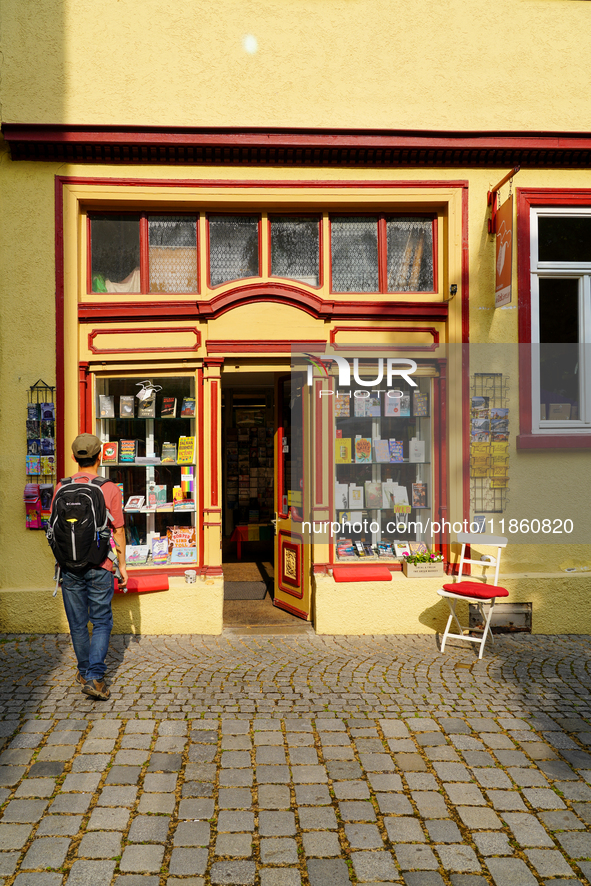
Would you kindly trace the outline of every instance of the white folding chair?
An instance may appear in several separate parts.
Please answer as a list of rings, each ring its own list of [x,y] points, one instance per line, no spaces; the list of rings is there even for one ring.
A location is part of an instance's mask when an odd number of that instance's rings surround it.
[[[498,586],[501,551],[507,544],[507,538],[482,534],[458,533],[457,539],[462,545],[458,577],[456,582],[444,585],[437,593],[447,599],[450,610],[450,614],[441,644],[441,652],[444,652],[447,637],[480,644],[479,659],[482,659],[486,640],[489,634],[494,644],[490,624],[496,599],[502,597],[507,597],[509,592],[504,588]],[[462,626],[456,614],[456,607],[458,600],[476,604],[482,616],[484,627],[481,637],[470,636],[468,632],[473,629]],[[466,545],[484,545],[497,547],[497,557],[485,555],[479,559],[465,558]],[[473,564],[483,566],[483,574],[479,580],[462,580],[464,564]],[[494,581],[488,584],[484,569],[488,566],[494,567]],[[450,628],[454,621],[460,633],[450,633]],[[484,612],[484,606],[487,602],[489,606],[488,615]]]

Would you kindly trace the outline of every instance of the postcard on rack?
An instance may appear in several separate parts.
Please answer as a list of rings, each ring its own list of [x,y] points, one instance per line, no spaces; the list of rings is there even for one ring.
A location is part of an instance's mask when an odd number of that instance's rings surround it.
[[[44,402],[40,404],[40,416],[41,420],[48,421],[55,421],[55,406],[53,402]]]
[[[471,411],[475,417],[484,417],[480,414],[489,410],[489,397],[485,396],[473,396],[471,399]]]

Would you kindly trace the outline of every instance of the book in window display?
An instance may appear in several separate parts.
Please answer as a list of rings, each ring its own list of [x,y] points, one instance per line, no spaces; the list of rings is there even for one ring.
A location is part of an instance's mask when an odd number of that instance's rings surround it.
[[[337,393],[335,397],[335,417],[339,418],[342,417],[350,417],[350,394]]]
[[[150,546],[146,545],[127,545],[126,550],[126,564],[132,566],[141,566],[146,564],[147,562],[150,551]]]
[[[99,417],[102,419],[115,417],[114,396],[104,395],[100,394],[99,397]]]
[[[152,561],[154,565],[166,565],[168,561],[168,538],[166,537],[161,537],[153,538],[151,545]]]
[[[418,482],[412,484],[412,508],[427,508],[427,491],[426,484]]]
[[[390,463],[390,447],[389,445],[390,441],[386,439],[384,440],[378,438],[373,440],[374,448],[374,454],[376,463],[381,464]]]
[[[137,454],[138,442],[136,439],[123,439],[119,441],[119,458],[120,462],[130,463],[134,461]]]
[[[181,436],[178,442],[177,463],[183,465],[192,465],[195,461],[195,448],[196,438],[193,436]]]
[[[138,405],[138,418],[143,418],[143,419],[156,417],[156,402],[155,397],[150,399],[140,401]]]
[[[128,499],[125,505],[124,510],[127,512],[138,512],[143,508],[145,501],[145,496],[141,495],[131,495]]]
[[[391,463],[403,463],[403,442],[391,439],[387,442],[389,443],[390,459]]]
[[[163,397],[162,401],[161,412],[161,418],[176,418],[177,403],[177,399],[174,397]]]
[[[161,464],[170,463],[176,463],[177,459],[177,445],[173,443],[167,442],[163,442],[162,446],[161,455]]]
[[[118,451],[119,449],[117,440],[103,443],[102,448],[102,465],[116,464],[118,461]]]
[[[335,443],[335,460],[337,464],[351,464],[351,438],[336,438]]]
[[[191,418],[195,417],[195,397],[184,397],[182,402],[181,409],[181,417],[186,418]]]
[[[362,509],[364,506],[364,488],[353,483],[349,485],[349,502],[348,507],[351,509]]]
[[[134,418],[135,414],[135,399],[134,395],[123,395],[119,397],[119,415],[121,419]]]
[[[379,481],[365,481],[365,507],[369,509],[380,509],[382,506],[382,483]]]
[[[355,464],[371,464],[372,448],[372,439],[359,436],[355,438]]]
[[[416,417],[424,417],[428,416],[428,394],[417,391],[413,391],[413,415]]]

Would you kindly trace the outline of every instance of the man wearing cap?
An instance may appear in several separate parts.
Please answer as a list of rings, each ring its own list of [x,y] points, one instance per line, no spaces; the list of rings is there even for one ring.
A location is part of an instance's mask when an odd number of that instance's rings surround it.
[[[86,695],[98,699],[107,699],[111,695],[105,680],[106,659],[113,622],[111,605],[114,591],[113,562],[108,557],[98,568],[90,567],[79,573],[62,569],[62,594],[72,641],[78,664],[77,681]],[[121,573],[120,588],[127,585],[127,574],[125,564],[125,551],[126,545],[121,491],[115,483],[107,482],[101,487],[110,517],[109,524],[112,530]],[[90,434],[80,434],[72,444],[73,457],[78,464],[80,470],[72,475],[73,482],[89,482],[98,475],[102,446],[99,438]],[[89,636],[88,621],[93,625],[92,637]],[[61,487],[58,483],[55,492]]]

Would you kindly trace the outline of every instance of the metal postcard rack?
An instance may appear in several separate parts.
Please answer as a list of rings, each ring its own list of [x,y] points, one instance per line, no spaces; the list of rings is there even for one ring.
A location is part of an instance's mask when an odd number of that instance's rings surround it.
[[[493,487],[491,477],[470,477],[470,501],[471,509],[474,514],[487,513],[501,513],[505,510],[508,500],[508,458],[507,465],[506,485],[502,487]],[[486,397],[489,401],[489,410],[496,408],[509,408],[509,377],[499,373],[489,373],[474,373],[471,377],[471,397]],[[509,420],[511,413],[506,413]]]

